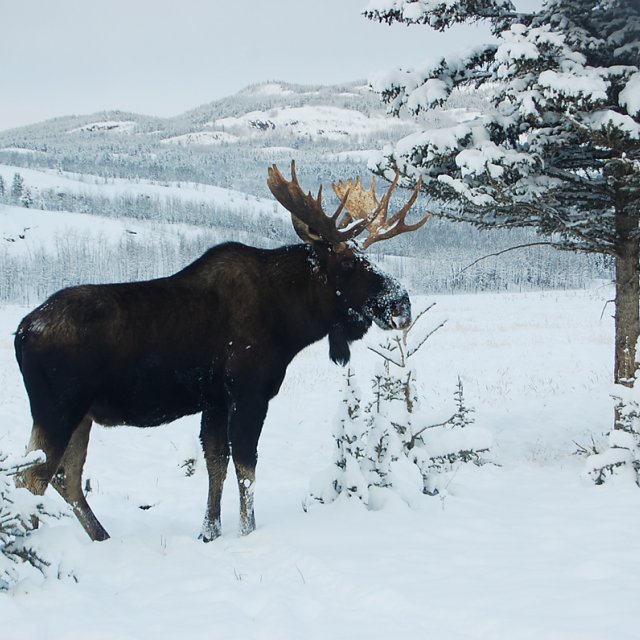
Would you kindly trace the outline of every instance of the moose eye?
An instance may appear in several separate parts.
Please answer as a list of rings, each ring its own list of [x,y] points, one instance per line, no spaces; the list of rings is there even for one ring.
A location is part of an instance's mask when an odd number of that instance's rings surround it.
[[[341,266],[342,270],[347,271],[353,270],[355,266],[356,262],[355,258],[351,257],[347,257],[349,258],[344,258],[341,262]]]

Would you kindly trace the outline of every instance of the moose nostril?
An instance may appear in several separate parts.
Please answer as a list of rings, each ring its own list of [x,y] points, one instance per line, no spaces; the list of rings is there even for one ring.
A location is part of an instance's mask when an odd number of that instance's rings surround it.
[[[392,310],[392,316],[394,325],[399,329],[405,329],[410,325],[411,321],[411,313],[409,305],[402,302],[394,306]]]

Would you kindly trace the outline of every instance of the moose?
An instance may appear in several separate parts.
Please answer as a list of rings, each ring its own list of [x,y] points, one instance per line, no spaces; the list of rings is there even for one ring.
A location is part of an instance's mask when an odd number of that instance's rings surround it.
[[[201,411],[200,437],[208,474],[208,500],[200,538],[208,543],[221,534],[220,501],[230,456],[234,463],[240,495],[240,534],[255,530],[253,499],[258,442],[270,399],[277,395],[289,363],[305,347],[328,335],[330,359],[344,365],[350,359],[350,343],[363,337],[373,322],[384,329],[405,329],[411,322],[410,300],[403,286],[368,262],[355,239],[367,229],[363,246],[420,228],[429,216],[411,225],[404,220],[419,194],[420,182],[407,202],[393,217],[388,215],[389,202],[400,175],[379,201],[373,183],[367,192],[361,182],[333,185],[340,202],[335,214],[327,215],[322,206],[322,186],[316,198],[302,190],[292,161],[290,181],[274,165],[268,169],[268,186],[274,197],[290,212],[294,228],[303,243],[268,250],[231,242],[214,246],[175,275],[141,282],[75,286],[60,290],[20,321],[15,337],[15,353],[30,403],[33,424],[28,450],[42,450],[47,459],[22,473],[18,483],[41,495],[50,482],[69,504],[92,541],[106,540],[109,536],[90,507],[82,490],[82,475],[92,425],[152,427]]]

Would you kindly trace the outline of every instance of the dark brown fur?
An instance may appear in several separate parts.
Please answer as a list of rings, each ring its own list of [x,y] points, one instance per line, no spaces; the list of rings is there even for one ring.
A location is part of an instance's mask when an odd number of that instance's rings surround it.
[[[15,339],[16,354],[29,398],[34,424],[29,448],[45,450],[47,462],[26,473],[22,482],[36,493],[42,493],[50,481],[70,504],[90,536],[97,540],[109,537],[82,496],[81,477],[92,422],[107,425],[154,426],[202,411],[201,439],[209,476],[209,498],[201,537],[208,541],[220,535],[220,496],[231,452],[241,490],[241,532],[254,530],[253,493],[258,440],[270,399],[277,394],[290,361],[302,348],[328,335],[332,360],[343,363],[349,359],[349,343],[362,337],[373,321],[383,327],[406,326],[410,316],[408,295],[397,283],[372,267],[360,253],[345,246],[339,251],[321,242],[266,250],[230,243],[215,247],[174,276],[145,282],[77,286],[57,292],[20,322]]]

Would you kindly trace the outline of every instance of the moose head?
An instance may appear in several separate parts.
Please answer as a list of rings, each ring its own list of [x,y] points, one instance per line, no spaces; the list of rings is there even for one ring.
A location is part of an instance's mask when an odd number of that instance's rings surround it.
[[[342,312],[341,321],[333,325],[329,331],[330,357],[335,362],[346,364],[350,357],[349,343],[362,337],[374,321],[381,329],[404,329],[411,323],[411,307],[408,294],[399,282],[381,271],[366,258],[364,251],[374,243],[419,229],[429,220],[429,214],[414,224],[406,224],[406,216],[418,197],[421,184],[420,179],[406,204],[390,218],[388,211],[390,200],[401,175],[397,173],[390,187],[380,201],[376,196],[374,177],[369,190],[365,190],[361,180],[334,183],[332,187],[340,203],[332,215],[325,213],[322,203],[322,185],[314,198],[310,192],[305,194],[298,181],[294,160],[291,164],[292,179],[287,181],[275,164],[268,171],[268,186],[275,198],[290,212],[294,229],[302,241],[315,249],[313,257],[323,263],[318,266],[336,296],[335,305]],[[359,241],[367,232],[361,247]]]

